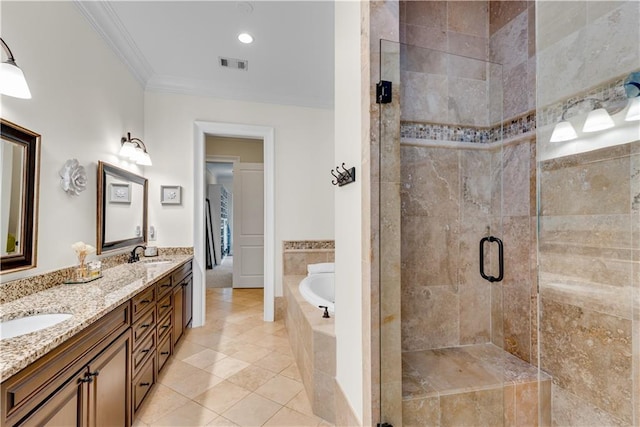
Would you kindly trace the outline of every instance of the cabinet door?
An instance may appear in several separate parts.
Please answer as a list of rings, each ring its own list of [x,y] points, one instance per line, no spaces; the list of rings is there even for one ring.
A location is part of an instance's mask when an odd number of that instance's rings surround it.
[[[88,377],[93,380],[88,385],[90,390],[89,395],[89,426],[102,426],[127,427],[131,425],[131,419],[130,410],[131,406],[130,389],[131,380],[130,371],[131,333],[127,331],[89,364]]]
[[[183,329],[184,329],[190,326],[192,320],[193,292],[193,284],[192,275],[190,275],[184,279],[183,286]]]
[[[173,340],[174,346],[181,337],[184,329],[183,316],[184,305],[183,307],[184,292],[181,283],[174,288],[173,292]]]
[[[80,427],[86,425],[86,412],[84,409],[87,391],[85,385],[85,381],[86,369],[74,376],[57,391],[43,404],[27,418],[16,424],[22,426],[76,426]]]

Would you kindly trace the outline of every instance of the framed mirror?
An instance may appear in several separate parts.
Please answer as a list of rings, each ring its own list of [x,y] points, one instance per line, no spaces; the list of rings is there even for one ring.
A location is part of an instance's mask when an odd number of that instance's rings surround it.
[[[0,255],[1,260],[0,273],[12,272],[36,267],[37,249],[37,235],[38,197],[40,150],[40,135],[4,119],[0,119],[0,129],[1,139],[0,154],[1,170],[0,175],[1,197],[0,234]]]
[[[98,254],[108,251],[147,243],[147,210],[148,188],[147,179],[128,171],[106,163],[98,161],[98,179],[97,250]]]

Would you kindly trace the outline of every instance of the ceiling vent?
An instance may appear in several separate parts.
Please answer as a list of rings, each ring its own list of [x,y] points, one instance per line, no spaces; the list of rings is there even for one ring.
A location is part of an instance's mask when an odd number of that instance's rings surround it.
[[[248,60],[245,60],[230,58],[219,57],[219,63],[221,67],[226,68],[242,70],[248,70]]]

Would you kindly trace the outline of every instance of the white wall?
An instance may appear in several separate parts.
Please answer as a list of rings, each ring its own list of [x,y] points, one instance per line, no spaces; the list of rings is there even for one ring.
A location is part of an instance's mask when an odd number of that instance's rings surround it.
[[[333,166],[333,110],[244,102],[164,93],[146,92],[145,97],[145,141],[155,164],[146,170],[149,181],[149,224],[155,226],[158,234],[157,246],[192,246],[194,211],[193,189],[194,124],[195,120],[274,127],[275,131],[275,193],[276,295],[282,295],[282,240],[333,239],[334,233],[333,208],[334,204],[330,170]],[[168,184],[183,186],[183,200],[180,206],[159,205],[159,186]]]
[[[363,416],[362,282],[362,256],[361,242],[362,236],[362,197],[361,154],[362,128],[361,89],[360,2],[339,2],[335,3],[335,158],[337,164],[346,163],[347,167],[355,166],[357,179],[355,183],[335,189],[335,225],[336,313],[336,322],[337,380],[356,415],[362,422]]]
[[[143,175],[143,170],[120,161],[117,156],[121,138],[127,131],[143,139],[143,114],[144,102],[143,89],[76,9],[72,2],[12,2],[2,1],[1,6],[2,37],[12,50],[18,64],[25,73],[33,98],[25,100],[2,96],[0,116],[8,120],[41,134],[40,189],[39,203],[37,268],[1,276],[2,282],[70,266],[78,262],[70,244],[80,240],[96,246],[97,160],[103,160]],[[88,177],[87,190],[75,197],[67,195],[60,187],[58,172],[69,158],[77,158],[86,169]]]

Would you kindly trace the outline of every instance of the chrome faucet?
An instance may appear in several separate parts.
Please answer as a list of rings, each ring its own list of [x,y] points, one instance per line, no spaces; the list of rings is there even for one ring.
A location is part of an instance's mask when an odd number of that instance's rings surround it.
[[[134,263],[138,261],[139,261],[139,255],[136,254],[136,250],[141,247],[144,251],[146,248],[146,246],[141,245],[137,245],[139,246],[134,247],[130,254],[128,261],[128,263]]]

